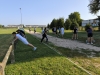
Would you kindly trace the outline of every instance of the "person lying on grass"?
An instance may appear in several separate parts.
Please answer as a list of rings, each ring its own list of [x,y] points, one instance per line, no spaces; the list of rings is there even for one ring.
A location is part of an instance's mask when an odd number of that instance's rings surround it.
[[[19,34],[17,33],[16,35],[16,32],[13,32],[12,34],[15,38],[13,41],[13,43],[18,39],[24,43],[25,44],[33,48],[33,50],[36,50],[38,48],[34,46],[30,43],[29,43],[25,37],[23,37]]]

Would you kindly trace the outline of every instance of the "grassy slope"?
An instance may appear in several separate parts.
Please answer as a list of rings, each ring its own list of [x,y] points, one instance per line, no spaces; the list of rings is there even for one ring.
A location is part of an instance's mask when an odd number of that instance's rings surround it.
[[[11,35],[12,31],[16,30],[14,29],[16,28],[12,29],[1,29],[0,27],[0,60],[1,62],[3,58],[8,49],[10,45],[10,43],[13,37]]]
[[[86,69],[91,73],[94,75],[100,75],[100,67],[99,62],[100,64],[100,57],[99,59],[100,55],[100,50],[99,52],[86,50],[81,50],[83,49],[79,50],[73,50],[65,48],[55,46],[51,43],[48,43],[48,45],[50,45],[62,53],[64,53],[62,54],[68,57],[74,61],[78,64],[85,68]],[[87,35],[86,37],[86,32],[82,31],[84,32],[80,32],[78,33],[79,37],[78,41],[86,43],[85,42],[86,39]],[[94,37],[96,41],[95,46],[99,46],[100,48],[100,41],[99,43],[100,37],[98,37],[100,32],[94,32]],[[65,31],[65,33],[64,38],[67,39],[71,39],[72,35],[72,32],[70,31]],[[48,32],[49,35],[55,36],[55,35],[51,33],[51,30],[49,34]],[[94,54],[92,57],[93,58],[89,58],[87,57],[91,57],[91,55]],[[60,36],[59,38],[61,38]]]
[[[27,38],[29,41],[30,42],[36,46],[38,47],[37,51],[33,51],[32,48],[29,47],[25,45],[21,42],[18,42],[17,49],[15,51],[15,56],[16,62],[14,64],[10,64],[10,62],[9,60],[6,68],[5,70],[6,74],[7,75],[87,75],[87,74],[68,61],[67,62],[66,58],[60,55],[59,55],[55,52],[49,48],[42,44],[32,36],[28,34],[27,33]],[[6,54],[3,51],[4,49],[7,50],[9,46],[9,42],[10,42],[12,38],[11,34],[8,33],[12,33],[10,32],[15,31],[15,29],[2,30],[2,29],[1,30],[6,32],[2,32],[0,35],[5,36],[5,38],[3,37],[2,39],[0,36],[1,41],[0,39],[0,45],[2,45],[1,50],[0,48],[1,52],[0,53],[2,52],[2,54]],[[1,56],[0,58],[1,60]],[[8,40],[5,40],[6,39]]]

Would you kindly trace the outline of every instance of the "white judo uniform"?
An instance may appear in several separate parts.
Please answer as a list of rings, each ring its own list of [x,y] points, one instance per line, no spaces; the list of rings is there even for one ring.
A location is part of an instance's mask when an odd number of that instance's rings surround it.
[[[62,26],[61,31],[61,35],[64,35],[64,28]]]
[[[22,37],[20,34],[16,34],[16,37],[25,44],[28,45],[30,43],[25,39],[27,38]]]

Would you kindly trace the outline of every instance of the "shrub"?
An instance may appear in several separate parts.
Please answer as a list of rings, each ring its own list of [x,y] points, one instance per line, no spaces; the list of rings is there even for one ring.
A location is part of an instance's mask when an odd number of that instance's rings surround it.
[[[90,24],[86,24],[85,29],[86,31],[91,25]]]

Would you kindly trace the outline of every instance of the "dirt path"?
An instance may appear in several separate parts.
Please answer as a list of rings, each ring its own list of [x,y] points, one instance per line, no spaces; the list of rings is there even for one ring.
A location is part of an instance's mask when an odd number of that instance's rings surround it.
[[[88,45],[84,43],[82,43],[78,41],[66,39],[63,39],[55,37],[48,35],[48,41],[56,45],[56,46],[68,48],[75,50],[73,49],[84,49],[91,50],[100,51],[100,47],[97,47],[92,45]],[[29,33],[39,38],[43,38],[42,37],[41,33],[38,33],[38,32],[34,34],[32,31]],[[24,31],[28,32],[30,31],[26,30]]]

